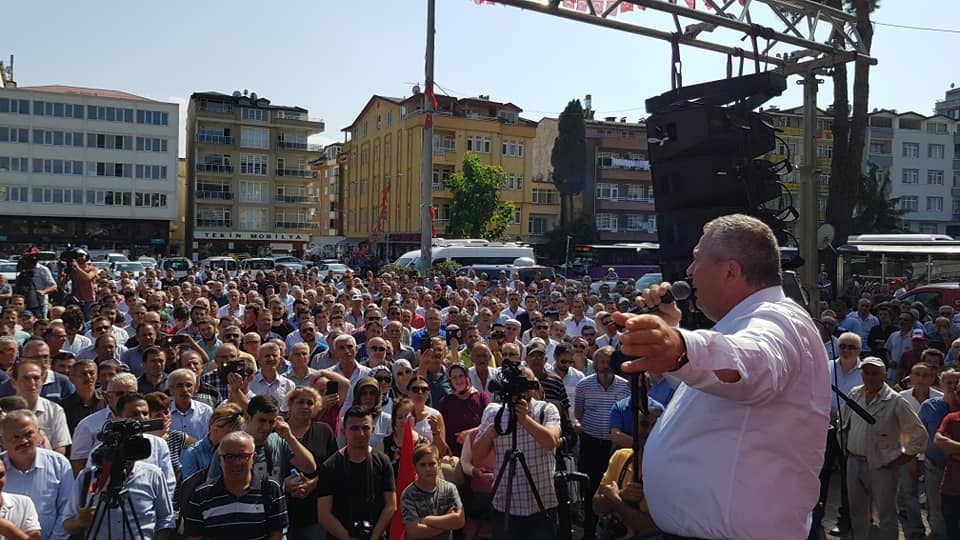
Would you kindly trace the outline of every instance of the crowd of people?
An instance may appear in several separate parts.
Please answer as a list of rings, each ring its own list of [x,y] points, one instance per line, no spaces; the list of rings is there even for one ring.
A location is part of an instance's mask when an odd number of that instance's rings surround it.
[[[0,409],[0,441],[3,447],[1,535],[6,538],[120,537],[122,531],[141,530],[146,538],[382,538],[393,527],[402,527],[410,538],[563,538],[566,533],[556,528],[575,512],[587,538],[617,538],[655,528],[646,512],[640,482],[631,482],[633,437],[643,440],[672,396],[676,382],[652,372],[649,382],[650,416],[631,422],[628,380],[614,373],[610,362],[621,335],[613,314],[628,312],[639,300],[631,278],[593,290],[590,279],[510,281],[503,275],[352,275],[334,282],[309,269],[229,274],[204,267],[181,278],[149,268],[141,277],[122,272],[117,280],[92,266],[84,252],[76,251],[56,280],[38,270],[28,291],[0,289]],[[494,490],[495,478],[512,443],[505,427],[514,426],[531,482],[519,469]],[[524,390],[507,398],[490,388],[495,380]],[[111,488],[124,490],[124,504],[110,505]],[[414,472],[413,483],[402,483],[405,458]],[[137,439],[144,456],[134,456],[131,439]],[[564,471],[579,481],[557,482]]]

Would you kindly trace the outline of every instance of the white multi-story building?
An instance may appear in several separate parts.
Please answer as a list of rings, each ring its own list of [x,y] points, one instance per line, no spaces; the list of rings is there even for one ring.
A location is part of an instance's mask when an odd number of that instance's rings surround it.
[[[177,246],[169,246],[169,222],[178,216],[177,150],[178,146],[178,104],[159,102],[119,91],[63,86],[8,87],[0,88],[0,252],[14,252],[30,245],[59,249],[70,243],[96,249],[125,249],[137,254],[164,253]]]
[[[944,115],[925,116],[912,112],[903,113],[887,110],[879,110],[870,114],[867,161],[879,167],[881,174],[888,171],[891,182],[891,197],[899,199],[899,207],[908,211],[903,217],[912,232],[935,234],[960,234],[953,224],[953,216],[960,213],[960,207],[955,203],[952,195],[954,172],[954,140],[958,122]]]

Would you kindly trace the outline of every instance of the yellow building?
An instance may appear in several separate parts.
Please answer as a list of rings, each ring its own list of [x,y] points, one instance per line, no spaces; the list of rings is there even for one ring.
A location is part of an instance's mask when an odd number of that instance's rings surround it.
[[[344,145],[345,162],[342,181],[342,234],[355,245],[372,239],[372,252],[390,259],[405,251],[418,248],[420,240],[420,187],[423,132],[425,116],[422,109],[423,93],[417,93],[407,98],[395,98],[373,95],[352,124],[343,129],[350,139]],[[443,187],[443,180],[461,169],[464,156],[469,152],[479,155],[483,163],[503,167],[509,181],[501,193],[501,199],[515,203],[515,218],[506,231],[509,239],[531,240],[530,228],[532,219],[536,229],[536,215],[545,211],[539,201],[559,201],[558,197],[543,196],[542,189],[554,189],[541,184],[534,186],[532,150],[538,123],[520,117],[521,109],[514,104],[491,101],[488,96],[459,99],[447,96],[437,96],[438,106],[433,118],[433,180],[432,203],[436,210],[435,231],[441,237],[449,220],[452,194]],[[550,212],[560,213],[557,203]],[[535,186],[538,204],[534,204]]]
[[[795,206],[799,207],[799,169],[803,164],[804,145],[803,112],[802,107],[781,110],[776,107],[768,107],[763,112],[771,116],[775,127],[782,132],[777,134],[783,140],[777,142],[777,148],[765,157],[775,163],[789,158],[795,169],[783,179],[787,188],[793,195]],[[833,114],[818,108],[817,113],[817,142],[815,174],[818,180],[818,213],[820,221],[824,221],[831,172],[833,145]]]

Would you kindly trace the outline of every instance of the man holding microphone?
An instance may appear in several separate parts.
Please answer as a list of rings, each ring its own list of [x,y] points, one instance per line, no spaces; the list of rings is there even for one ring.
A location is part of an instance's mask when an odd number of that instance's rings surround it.
[[[830,396],[826,355],[817,329],[805,309],[783,295],[778,244],[769,226],[746,215],[728,215],[707,222],[687,272],[696,291],[697,307],[716,324],[711,330],[685,330],[678,327],[682,315],[674,303],[661,303],[671,284],[649,287],[641,300],[654,314],[615,313],[614,320],[627,328],[620,341],[624,354],[640,357],[622,366],[627,373],[644,370],[668,372],[682,383],[647,441],[643,462],[643,480],[651,516],[666,538],[738,539],[805,538],[810,530],[812,509],[817,505],[820,472],[829,422]]]

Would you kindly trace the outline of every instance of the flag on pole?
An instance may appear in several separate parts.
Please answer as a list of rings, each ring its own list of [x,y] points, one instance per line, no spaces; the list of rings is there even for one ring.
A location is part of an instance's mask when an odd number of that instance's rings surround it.
[[[403,490],[415,480],[415,468],[413,462],[413,427],[412,419],[408,419],[406,424],[404,436],[399,458],[400,462],[399,470],[396,482],[396,488],[397,507],[400,508],[400,500]],[[405,540],[405,533],[401,513],[399,510],[393,515],[390,528],[390,540]]]

